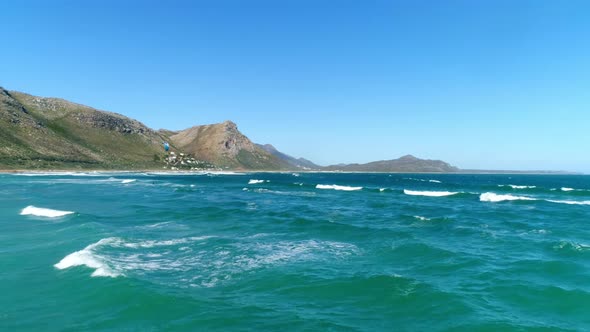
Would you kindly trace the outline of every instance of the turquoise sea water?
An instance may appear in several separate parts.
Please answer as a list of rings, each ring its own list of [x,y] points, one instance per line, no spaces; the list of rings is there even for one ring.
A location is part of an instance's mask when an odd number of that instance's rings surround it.
[[[270,173],[178,175],[134,173],[49,174],[0,175],[0,331],[160,331],[571,331],[590,330],[590,176],[362,174],[276,174]],[[55,217],[47,217],[60,211],[73,213]]]

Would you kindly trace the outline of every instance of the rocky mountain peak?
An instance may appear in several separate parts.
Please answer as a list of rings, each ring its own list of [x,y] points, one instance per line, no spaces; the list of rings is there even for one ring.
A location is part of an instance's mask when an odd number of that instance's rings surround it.
[[[400,161],[415,161],[420,159],[410,154],[407,155],[405,155],[399,158]]]

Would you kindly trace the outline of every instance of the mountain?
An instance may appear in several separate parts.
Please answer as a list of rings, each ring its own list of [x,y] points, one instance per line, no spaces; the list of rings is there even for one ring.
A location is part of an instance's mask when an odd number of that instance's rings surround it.
[[[275,156],[281,160],[286,163],[292,168],[304,170],[319,170],[323,168],[323,167],[316,164],[304,158],[295,158],[279,151],[271,144],[259,145],[261,144],[256,144],[258,147]]]
[[[372,162],[364,164],[356,164],[334,165],[326,167],[325,170],[336,171],[369,172],[447,172],[459,172],[458,168],[440,160],[430,160],[417,158],[411,155],[407,155],[397,159]]]
[[[42,98],[0,88],[0,168],[19,168],[23,169],[36,168],[125,168],[154,167],[159,164],[155,161],[163,156],[161,143],[164,137],[137,121],[118,114],[96,110],[90,107],[55,98]]]
[[[195,158],[206,161],[224,168],[247,170],[275,170],[288,169],[292,168],[289,164],[276,156],[259,147],[251,141],[239,131],[236,124],[230,121],[217,124],[195,126],[188,129],[177,132],[169,136],[171,142],[179,149],[194,156]]]
[[[193,169],[218,167],[239,170],[309,170],[365,172],[448,172],[499,173],[512,171],[493,171],[461,170],[441,160],[426,160],[407,155],[397,159],[372,162],[364,164],[341,164],[323,167],[303,158],[295,158],[279,151],[270,144],[263,145],[255,144],[239,131],[236,124],[230,121],[217,124],[196,126],[180,131],[161,129],[156,132],[138,121],[119,114],[103,111],[57,98],[43,98],[16,91],[8,91],[0,86],[0,169],[159,169],[163,167]],[[171,150],[169,154],[164,151],[162,142],[169,142]],[[568,173],[562,172],[535,171],[518,173]]]

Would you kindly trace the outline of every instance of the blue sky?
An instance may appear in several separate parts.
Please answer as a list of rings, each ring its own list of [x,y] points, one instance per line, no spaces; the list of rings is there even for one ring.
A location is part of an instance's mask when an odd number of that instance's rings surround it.
[[[182,129],[194,125],[233,120],[245,134],[257,143],[271,143],[283,152],[324,164],[359,162],[396,158],[407,153],[423,158],[442,159],[463,168],[568,170],[590,172],[590,1],[345,1],[300,0],[246,1],[21,1],[3,2],[0,17],[3,44],[0,53],[0,86],[43,96],[59,97],[136,118],[152,128]]]

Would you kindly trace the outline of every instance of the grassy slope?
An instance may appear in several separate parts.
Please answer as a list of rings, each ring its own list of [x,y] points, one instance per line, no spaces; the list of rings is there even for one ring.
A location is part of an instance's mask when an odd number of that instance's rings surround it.
[[[21,93],[4,91],[0,105],[0,168],[10,169],[27,168],[64,168],[101,168],[105,169],[150,168],[161,167],[161,162],[155,162],[154,154],[160,159],[164,156],[160,136],[138,122],[118,115],[100,112],[91,108],[57,99],[40,98]],[[110,128],[102,127],[104,120],[143,131],[143,133],[126,133]],[[94,117],[102,122],[93,122]],[[80,118],[90,120],[81,122]]]

